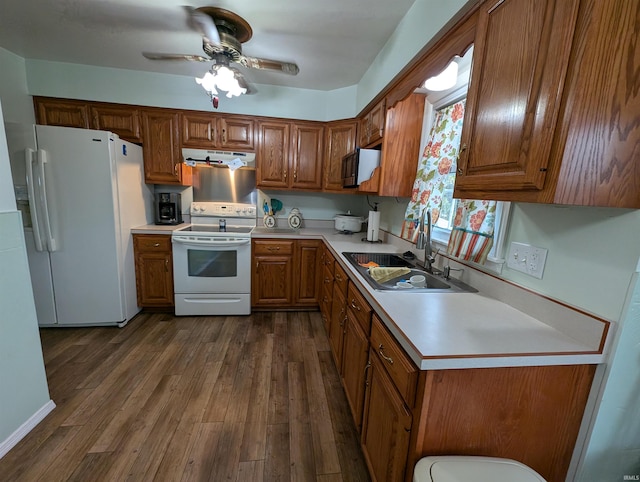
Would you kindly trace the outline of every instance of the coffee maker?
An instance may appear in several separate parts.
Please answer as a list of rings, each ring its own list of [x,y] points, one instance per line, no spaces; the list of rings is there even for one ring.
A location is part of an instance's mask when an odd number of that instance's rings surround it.
[[[181,200],[181,195],[178,193],[155,193],[155,225],[176,225],[182,223]]]

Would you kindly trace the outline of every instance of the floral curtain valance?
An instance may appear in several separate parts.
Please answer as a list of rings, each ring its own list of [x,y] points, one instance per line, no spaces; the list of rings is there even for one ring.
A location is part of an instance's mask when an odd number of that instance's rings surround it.
[[[465,100],[456,103],[437,111],[429,136],[429,140],[423,151],[423,156],[418,168],[412,191],[412,196],[406,211],[402,231],[402,237],[413,242],[417,240],[419,220],[423,209],[430,209],[432,218],[432,224],[436,223],[439,217],[444,198],[443,194],[447,184],[449,172],[455,172],[463,121]]]
[[[465,104],[465,99],[437,111],[429,137],[429,141],[425,147],[413,187],[412,198],[408,204],[402,230],[402,237],[416,243],[419,222],[423,209],[431,210],[432,225],[438,221],[444,202],[456,202],[455,213],[452,230],[446,252],[461,259],[484,264],[492,247],[497,203],[493,201],[467,200],[455,200],[444,196],[445,190],[450,185],[457,168],[456,163],[458,156]]]

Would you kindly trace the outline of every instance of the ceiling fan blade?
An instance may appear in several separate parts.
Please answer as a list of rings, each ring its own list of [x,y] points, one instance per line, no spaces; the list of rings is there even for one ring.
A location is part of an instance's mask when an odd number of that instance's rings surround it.
[[[143,52],[142,55],[146,58],[152,60],[176,60],[181,61],[188,60],[186,61],[211,62],[211,58],[198,55],[182,54],[153,53],[151,52]]]
[[[294,63],[285,62],[274,60],[242,56],[238,62],[245,67],[263,70],[273,70],[282,72],[291,75],[297,75],[299,72],[299,67]]]
[[[184,5],[183,8],[187,11],[188,17],[187,22],[190,28],[201,34],[209,43],[219,46],[221,42],[219,33],[213,19],[208,15],[193,8],[193,7]]]

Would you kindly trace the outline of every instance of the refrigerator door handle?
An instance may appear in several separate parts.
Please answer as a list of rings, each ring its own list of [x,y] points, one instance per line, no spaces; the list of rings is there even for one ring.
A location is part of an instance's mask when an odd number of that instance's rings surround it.
[[[28,192],[28,196],[32,225],[35,243],[35,247],[37,251],[44,251],[42,236],[40,230],[40,223],[35,188],[33,166],[33,161],[34,149],[26,148],[24,152],[25,157],[26,177]]]
[[[51,252],[57,251],[57,243],[53,233],[51,220],[48,203],[45,170],[45,164],[48,163],[46,150],[38,149],[37,153],[39,174],[41,185],[43,212],[43,224],[45,229],[45,233],[47,241],[48,249]]]

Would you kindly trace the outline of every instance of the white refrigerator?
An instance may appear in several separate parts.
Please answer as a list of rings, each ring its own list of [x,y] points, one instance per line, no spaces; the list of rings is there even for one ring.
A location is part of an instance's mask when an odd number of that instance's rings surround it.
[[[39,326],[123,326],[141,310],[137,305],[134,261],[131,228],[151,223],[153,218],[152,191],[144,182],[142,147],[122,140],[111,132],[61,127],[24,125],[5,123],[18,209],[23,212],[25,238]]]

